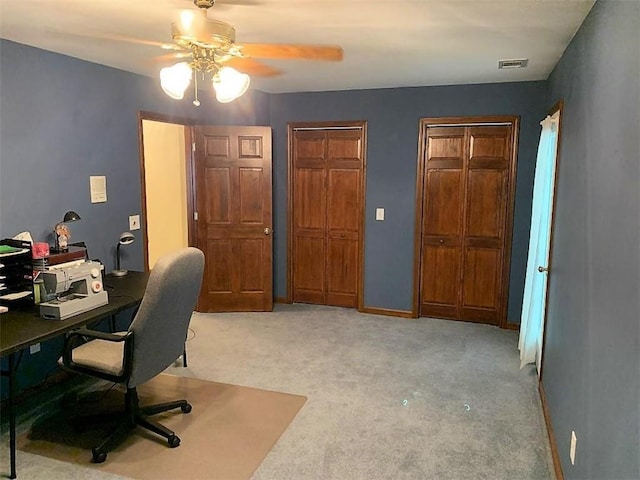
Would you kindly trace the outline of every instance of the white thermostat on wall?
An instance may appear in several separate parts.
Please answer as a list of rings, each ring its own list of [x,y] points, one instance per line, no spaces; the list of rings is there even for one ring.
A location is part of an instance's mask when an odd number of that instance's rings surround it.
[[[106,176],[90,176],[90,189],[91,203],[102,203],[107,201]]]

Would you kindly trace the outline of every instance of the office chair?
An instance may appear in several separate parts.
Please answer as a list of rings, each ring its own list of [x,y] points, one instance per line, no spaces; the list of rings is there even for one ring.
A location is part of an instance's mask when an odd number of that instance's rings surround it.
[[[60,364],[67,370],[126,385],[124,415],[118,425],[102,443],[92,449],[93,461],[98,464],[105,461],[109,450],[115,446],[138,425],[166,438],[169,448],[180,446],[180,439],[174,432],[160,424],[149,419],[148,416],[178,408],[184,413],[189,413],[193,407],[185,399],[149,406],[140,406],[136,387],[159,374],[174,362],[183,352],[189,324],[201,286],[204,263],[204,255],[200,250],[190,247],[162,256],[151,271],[146,290],[136,315],[126,332],[105,333],[84,328],[72,332],[66,337]],[[92,340],[78,346],[78,340]],[[91,421],[91,415],[84,420]]]
[[[182,364],[184,368],[187,368],[188,366],[187,360],[186,341],[185,342],[182,357]],[[131,318],[133,319],[137,313],[139,306],[136,306],[134,310]],[[112,316],[113,320],[110,320],[110,325],[115,325],[115,316]],[[116,329],[112,326],[111,329],[113,331]]]

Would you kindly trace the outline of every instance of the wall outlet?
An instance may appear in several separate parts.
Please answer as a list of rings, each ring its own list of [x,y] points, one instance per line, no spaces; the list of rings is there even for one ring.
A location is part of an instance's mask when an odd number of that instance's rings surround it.
[[[575,466],[575,458],[576,450],[577,438],[574,430],[573,432],[572,430],[571,435],[570,452],[569,452],[571,464]]]
[[[129,217],[129,230],[136,230],[140,229],[140,216],[138,215],[132,215],[130,216]]]
[[[384,221],[384,208],[376,208],[376,220],[379,221]]]
[[[29,348],[29,352],[30,354],[34,354],[40,352],[41,348],[41,347],[40,343],[38,343],[31,345]]]

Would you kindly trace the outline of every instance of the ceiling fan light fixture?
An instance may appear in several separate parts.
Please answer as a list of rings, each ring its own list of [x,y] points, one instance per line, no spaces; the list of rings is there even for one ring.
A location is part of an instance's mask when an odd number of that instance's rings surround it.
[[[221,68],[213,78],[213,86],[216,92],[216,99],[221,103],[228,103],[243,95],[247,90],[250,83],[250,79],[249,75],[239,72],[231,67],[226,66]]]
[[[161,86],[164,92],[173,99],[179,100],[183,98],[185,90],[186,90],[191,82],[192,70],[187,62],[181,62],[172,66],[161,69],[160,74]]]

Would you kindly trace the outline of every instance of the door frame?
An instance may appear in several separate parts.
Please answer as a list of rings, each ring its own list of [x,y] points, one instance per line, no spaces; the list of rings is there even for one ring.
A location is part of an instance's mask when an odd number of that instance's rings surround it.
[[[562,126],[564,102],[561,98],[552,107],[547,114],[551,116],[558,112],[558,125],[555,166],[553,192],[553,199],[550,220],[549,245],[548,259],[547,266],[548,270],[547,275],[552,272],[551,267],[553,250],[553,246],[555,215],[557,200],[557,190],[559,171],[560,157],[562,141]],[[544,315],[542,322],[543,329],[541,358],[540,359],[539,382],[541,386],[544,365],[544,355],[547,332],[548,305],[549,299],[549,288],[550,282],[548,276],[547,278],[545,296]]]
[[[420,298],[422,263],[422,252],[424,188],[425,162],[424,156],[426,152],[427,128],[435,126],[477,126],[508,123],[512,125],[512,136],[509,183],[505,224],[504,253],[502,274],[503,284],[501,288],[501,308],[499,314],[499,327],[518,330],[520,325],[507,322],[507,314],[512,241],[517,159],[520,116],[465,116],[463,117],[437,117],[421,118],[419,124],[418,153],[416,183],[416,197],[414,245],[414,271],[412,316],[418,319],[420,311]]]
[[[191,127],[197,123],[188,118],[145,111],[138,111],[139,152],[140,181],[141,197],[141,224],[143,248],[143,256],[145,271],[149,271],[147,209],[146,186],[144,144],[143,120],[183,125],[185,134],[186,184],[187,200],[187,212],[188,246],[196,246],[196,226],[194,218],[195,200],[194,171],[194,160],[192,148],[192,134]]]
[[[294,130],[299,129],[315,129],[320,130],[341,129],[355,129],[360,128],[362,133],[362,172],[360,189],[361,193],[360,213],[360,221],[358,237],[358,261],[357,310],[362,312],[364,299],[364,238],[366,203],[366,176],[367,154],[367,120],[359,120],[355,121],[334,121],[312,122],[291,122],[287,124],[287,214],[287,294],[286,299],[276,299],[288,303],[293,303],[293,286],[294,218],[294,205],[293,186],[294,182],[293,155]]]

